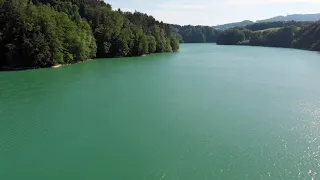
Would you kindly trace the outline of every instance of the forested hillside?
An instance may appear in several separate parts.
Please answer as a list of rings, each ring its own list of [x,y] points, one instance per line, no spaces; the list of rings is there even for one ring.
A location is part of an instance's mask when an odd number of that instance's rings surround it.
[[[274,22],[270,23],[259,23],[255,24],[245,27],[235,28],[229,29],[221,33],[217,41],[217,44],[224,45],[240,45],[263,46],[275,47],[294,48],[303,49],[307,50],[320,51],[320,22]],[[280,24],[281,26],[276,27],[275,24]]]
[[[29,67],[49,67],[58,64],[67,64],[79,62],[92,58],[122,57],[129,56],[139,56],[144,54],[177,51],[179,48],[179,42],[192,43],[216,42],[219,35],[220,31],[208,26],[188,26],[170,25],[156,20],[151,16],[138,12],[123,12],[119,9],[115,10],[108,4],[101,0],[0,0],[0,68]]]
[[[267,19],[257,21],[258,23],[261,22],[267,22],[284,21],[316,21],[320,20],[320,15],[319,13],[317,14],[295,14],[284,16],[278,16]]]
[[[48,67],[57,64],[74,63],[96,57],[101,58],[110,57],[137,56],[149,53],[178,51],[179,47],[179,42],[175,35],[171,33],[170,25],[157,21],[151,16],[139,12],[131,13],[118,10],[112,10],[110,5],[101,0],[0,0],[0,67]]]
[[[307,26],[312,24],[314,22],[306,21],[301,22],[293,21],[275,21],[273,22],[262,22],[256,23],[249,25],[245,26],[246,29],[254,31],[263,30],[273,28],[279,28],[293,26],[298,27],[302,27]]]
[[[320,20],[320,15],[319,13],[317,14],[295,14],[284,16],[278,16],[267,19],[261,20],[259,20],[255,22],[248,20],[247,20],[240,22],[236,22],[225,24],[214,26],[214,28],[221,30],[225,30],[236,27],[243,27],[247,26],[254,25],[254,26],[258,24],[264,23],[268,25],[274,24],[274,22],[288,23],[293,22],[298,22],[296,23],[303,22],[314,22]]]
[[[189,25],[185,26],[175,25],[171,25],[171,27],[172,31],[179,40],[184,43],[199,43],[216,42],[217,39],[221,31],[209,26],[193,26]]]

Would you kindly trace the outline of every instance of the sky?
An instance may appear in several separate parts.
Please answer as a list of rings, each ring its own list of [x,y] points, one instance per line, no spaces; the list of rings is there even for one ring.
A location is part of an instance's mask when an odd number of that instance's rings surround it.
[[[250,20],[254,21],[269,18],[280,15],[295,14],[305,14],[320,13],[320,0],[104,0],[108,3],[111,4],[114,9],[120,8],[124,11],[130,11],[134,12],[136,10],[151,15],[161,22],[183,25],[216,25],[245,20]]]

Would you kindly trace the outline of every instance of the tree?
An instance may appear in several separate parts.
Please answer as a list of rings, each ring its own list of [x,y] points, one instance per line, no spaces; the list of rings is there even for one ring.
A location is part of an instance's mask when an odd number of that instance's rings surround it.
[[[172,38],[171,37],[170,42],[172,49],[172,51],[178,51],[179,49],[179,42],[176,38]]]
[[[199,43],[212,42],[216,42],[217,39],[221,31],[217,30],[212,27],[206,26],[196,26],[186,25],[188,26],[171,25],[171,34],[173,34],[180,42],[191,43]]]
[[[164,35],[164,31],[161,29],[160,29],[158,25],[154,25],[152,28],[151,32],[156,41],[156,52],[161,53],[161,52],[165,52],[166,50],[166,39]]]
[[[148,44],[148,53],[152,53],[156,51],[157,45],[155,38],[151,35],[149,35],[145,38],[147,38]]]
[[[235,45],[245,40],[245,34],[243,32],[238,29],[231,29],[224,31],[219,37],[216,44],[227,45]]]
[[[172,52],[171,41],[170,39],[166,39],[166,47],[165,51],[168,52]]]

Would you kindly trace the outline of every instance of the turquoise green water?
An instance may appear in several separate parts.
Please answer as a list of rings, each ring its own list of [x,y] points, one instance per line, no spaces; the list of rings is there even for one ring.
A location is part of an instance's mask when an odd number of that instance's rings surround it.
[[[218,46],[211,44],[183,44],[179,53],[156,54],[138,58],[102,59],[56,69],[47,69],[13,72],[0,72],[0,180],[98,180],[102,179],[117,180],[214,180],[245,179],[251,180],[264,179],[320,179],[320,53],[297,50],[254,47]]]

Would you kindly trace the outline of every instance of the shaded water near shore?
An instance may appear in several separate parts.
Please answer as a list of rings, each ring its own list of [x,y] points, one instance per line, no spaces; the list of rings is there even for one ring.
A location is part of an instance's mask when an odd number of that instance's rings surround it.
[[[86,180],[90,179],[153,180],[165,179],[170,180],[245,179],[320,179],[320,171],[320,55],[315,52],[289,49],[237,46],[218,46],[211,44],[182,44],[180,52],[149,55],[145,57],[108,59],[102,59],[55,69],[46,69],[9,72],[0,72],[0,179],[21,180],[35,180],[39,179],[54,180]]]

